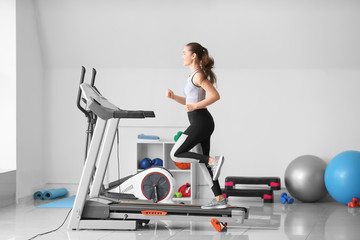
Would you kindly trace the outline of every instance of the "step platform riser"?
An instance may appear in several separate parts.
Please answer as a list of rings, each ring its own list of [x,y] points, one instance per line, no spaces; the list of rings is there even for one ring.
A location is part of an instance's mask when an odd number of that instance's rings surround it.
[[[281,190],[281,185],[280,178],[276,177],[242,177],[230,176],[225,178],[225,189],[222,189],[224,198],[227,198],[231,196],[244,197],[259,197],[263,199],[264,203],[274,203],[274,197],[273,190]],[[236,187],[240,187],[246,185],[248,186],[251,185],[257,186],[256,189],[239,189]],[[264,185],[264,189],[257,187],[260,185]]]

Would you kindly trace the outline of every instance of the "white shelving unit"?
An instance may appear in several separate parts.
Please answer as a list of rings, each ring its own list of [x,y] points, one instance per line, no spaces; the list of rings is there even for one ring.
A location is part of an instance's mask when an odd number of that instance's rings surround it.
[[[178,191],[179,187],[188,182],[191,186],[191,192],[190,197],[186,197],[178,198],[173,197],[173,201],[178,202],[184,202],[191,203],[197,198],[196,179],[196,168],[197,164],[191,164],[191,167],[188,169],[180,169],[175,165],[173,161],[170,157],[170,153],[173,146],[174,146],[175,142],[171,141],[143,141],[139,140],[137,143],[137,171],[141,171],[144,170],[140,168],[140,163],[145,157],[152,159],[157,158],[161,158],[163,161],[163,167],[169,170],[173,175],[176,181],[175,186],[175,192]]]

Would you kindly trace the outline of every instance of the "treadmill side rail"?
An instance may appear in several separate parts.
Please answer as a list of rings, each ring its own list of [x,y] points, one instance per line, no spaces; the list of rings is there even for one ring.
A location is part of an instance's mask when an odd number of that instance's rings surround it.
[[[135,213],[118,213],[114,212],[114,213],[110,212],[110,218],[113,219],[123,219],[124,222],[128,220],[125,219],[138,220],[164,220],[181,221],[185,221],[187,222],[192,221],[207,222],[211,222],[211,219],[215,218],[212,216],[191,216],[191,217],[184,215],[174,215],[170,214],[164,215],[146,215]],[[234,223],[239,224],[243,224],[244,220],[244,216],[234,216],[232,217],[216,217],[216,219],[222,222]]]

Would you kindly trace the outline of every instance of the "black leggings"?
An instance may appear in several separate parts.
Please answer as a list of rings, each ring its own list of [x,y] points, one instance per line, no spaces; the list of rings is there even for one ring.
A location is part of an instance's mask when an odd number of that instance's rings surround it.
[[[211,170],[207,167],[209,158],[210,148],[210,139],[215,127],[214,121],[210,113],[207,109],[200,109],[188,113],[188,117],[190,125],[184,132],[180,137],[174,146],[171,152],[171,156],[174,161],[179,162],[195,163],[199,163],[202,168],[204,174],[215,196],[222,195],[222,192],[218,180],[214,181],[212,179],[213,175]],[[194,148],[194,147],[199,144],[200,144],[203,154],[198,153],[189,151]]]

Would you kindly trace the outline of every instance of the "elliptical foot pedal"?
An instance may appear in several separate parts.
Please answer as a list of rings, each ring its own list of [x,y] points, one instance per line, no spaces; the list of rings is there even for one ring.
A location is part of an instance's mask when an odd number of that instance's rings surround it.
[[[213,218],[212,217],[211,222],[213,226],[217,232],[225,231],[227,228],[227,222],[224,223],[217,220],[218,219]]]

